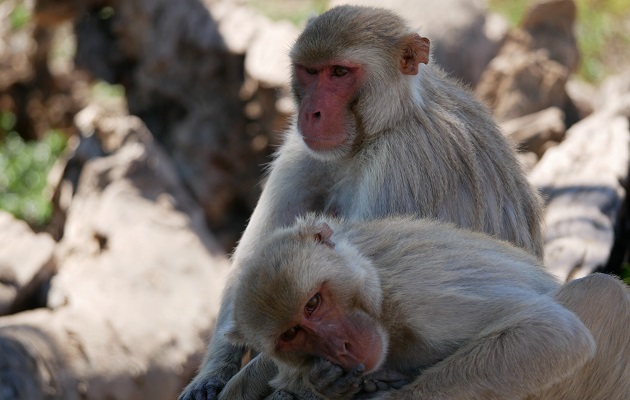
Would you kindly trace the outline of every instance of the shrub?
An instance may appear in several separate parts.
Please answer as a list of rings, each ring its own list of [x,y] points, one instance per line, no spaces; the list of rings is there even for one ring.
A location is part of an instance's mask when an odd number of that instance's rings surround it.
[[[48,221],[51,215],[52,207],[50,200],[50,193],[46,193],[48,173],[55,162],[65,149],[66,137],[63,132],[56,130],[49,131],[41,141],[25,142],[14,129],[15,119],[12,113],[0,112],[0,208],[9,212],[18,218],[22,219],[36,226],[42,226]]]

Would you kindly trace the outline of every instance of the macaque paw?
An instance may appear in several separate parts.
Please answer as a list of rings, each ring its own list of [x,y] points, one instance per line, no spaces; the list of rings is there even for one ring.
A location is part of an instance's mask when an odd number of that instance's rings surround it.
[[[392,370],[377,370],[379,371],[364,375],[362,379],[362,384],[360,390],[355,397],[355,399],[367,399],[372,398],[375,393],[394,389],[396,391],[412,381],[412,377],[403,374]]]
[[[309,380],[316,390],[324,397],[331,400],[348,398],[359,392],[365,368],[362,364],[345,373],[342,367],[325,359],[319,359],[309,374]]]
[[[179,396],[178,400],[217,400],[220,392],[225,387],[225,382],[215,378],[193,380],[184,390],[184,392]]]

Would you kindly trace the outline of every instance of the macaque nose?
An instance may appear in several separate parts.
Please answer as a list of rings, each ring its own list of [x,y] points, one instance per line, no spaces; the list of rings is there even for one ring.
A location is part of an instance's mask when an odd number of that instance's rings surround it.
[[[315,111],[313,112],[307,112],[305,115],[305,121],[309,124],[321,123],[322,118],[322,115],[320,111]]]

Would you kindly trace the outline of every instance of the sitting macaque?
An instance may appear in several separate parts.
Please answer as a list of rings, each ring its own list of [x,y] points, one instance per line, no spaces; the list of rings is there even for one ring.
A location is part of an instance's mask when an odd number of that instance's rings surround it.
[[[242,264],[231,285],[234,295],[233,325],[227,335],[230,341],[257,349],[263,354],[254,365],[275,362],[280,372],[271,383],[276,390],[269,399],[350,399],[368,395],[375,399],[524,399],[627,400],[630,395],[630,292],[624,284],[609,275],[597,274],[561,286],[532,255],[503,241],[434,221],[405,218],[394,218],[365,222],[352,222],[310,215],[291,227],[270,232]],[[220,397],[231,400],[254,399],[250,394],[240,398],[233,389],[255,385],[255,380],[238,379],[241,373],[256,378],[249,365],[227,384]]]

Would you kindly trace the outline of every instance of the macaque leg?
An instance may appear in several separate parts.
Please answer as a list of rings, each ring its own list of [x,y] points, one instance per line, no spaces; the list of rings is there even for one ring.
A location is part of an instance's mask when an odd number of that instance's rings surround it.
[[[549,387],[572,373],[592,357],[595,351],[595,344],[590,333],[575,315],[557,303],[542,298],[510,305],[511,312],[505,317],[489,326],[483,331],[444,360],[423,371],[415,381],[398,391],[386,392],[377,399],[448,399],[452,400],[467,399],[509,399],[524,398],[529,394],[538,392],[540,388]]]
[[[265,398],[274,391],[269,384],[278,371],[276,365],[272,360],[262,355],[258,355],[230,379],[218,396],[218,400],[260,400]]]
[[[603,274],[594,274],[584,278],[572,281],[564,285],[556,294],[556,299],[577,315],[591,332],[597,344],[597,354],[568,379],[554,386],[536,399],[579,398],[593,400],[618,400],[627,399],[630,391],[630,289],[617,278]]]

